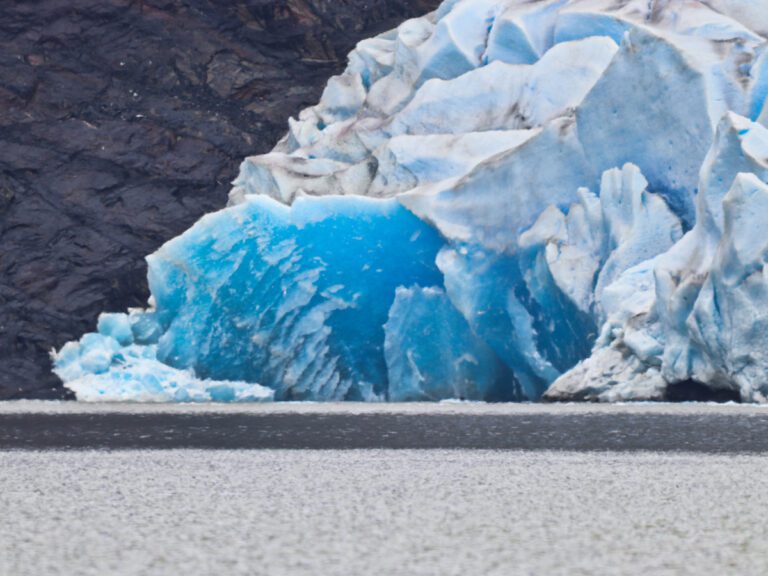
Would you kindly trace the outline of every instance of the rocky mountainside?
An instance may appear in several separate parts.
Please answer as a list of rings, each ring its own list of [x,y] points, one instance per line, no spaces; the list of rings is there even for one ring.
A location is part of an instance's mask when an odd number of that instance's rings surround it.
[[[343,69],[345,56],[357,41],[435,7],[435,0],[41,0],[3,3],[0,9],[0,398],[64,396],[64,391],[50,372],[48,351],[94,327],[98,312],[145,304],[147,296],[145,255],[190,226],[201,215],[224,205],[230,185],[244,156],[269,150],[285,130],[287,118],[318,99],[327,78]]]

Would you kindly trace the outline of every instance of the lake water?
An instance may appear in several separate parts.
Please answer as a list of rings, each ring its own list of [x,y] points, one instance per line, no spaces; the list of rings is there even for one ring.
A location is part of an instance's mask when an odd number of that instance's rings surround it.
[[[680,574],[767,574],[768,556],[765,552],[768,494],[763,486],[768,458],[761,456],[654,454],[452,451],[221,451],[177,450],[105,452],[0,452],[0,574],[16,576],[134,574],[202,575],[245,574],[345,575]]]
[[[768,555],[765,550],[768,504],[765,482],[768,454],[686,452],[682,450],[590,451],[584,441],[578,451],[443,449],[204,450],[193,448],[124,450],[0,450],[0,575],[16,576],[125,574],[130,575],[433,575],[726,574],[768,574]],[[577,419],[590,413],[667,415],[668,428],[684,442],[678,417],[725,415],[732,419],[755,418],[743,444],[759,436],[764,409],[748,407],[543,407],[409,407],[358,408],[356,413],[487,415],[493,411],[528,420],[542,414],[568,414]],[[205,415],[238,412],[230,407],[92,407],[31,404],[0,407],[0,419],[18,414],[190,413]],[[245,413],[348,414],[353,407],[285,407],[247,408]],[[714,443],[718,430],[708,427]]]

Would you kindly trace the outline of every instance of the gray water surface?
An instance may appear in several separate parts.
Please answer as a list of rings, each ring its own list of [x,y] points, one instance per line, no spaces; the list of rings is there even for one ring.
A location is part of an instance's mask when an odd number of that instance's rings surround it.
[[[768,499],[765,483],[768,457],[752,455],[649,454],[437,450],[255,451],[172,450],[168,451],[0,451],[0,574],[17,576],[122,574],[129,575],[494,575],[679,574],[768,574],[768,555],[765,551]]]
[[[92,405],[73,403],[27,403],[0,405],[0,449],[15,450],[64,449],[324,449],[464,449],[737,453],[768,453],[768,409],[754,406],[682,405],[600,406],[580,405],[460,404],[348,404],[192,405]]]
[[[765,407],[725,405],[522,405],[448,404],[366,405],[277,404],[258,406],[196,405],[89,405],[74,403],[0,402],[0,576],[141,575],[435,576],[636,574],[643,575],[768,575],[768,489],[768,411]]]

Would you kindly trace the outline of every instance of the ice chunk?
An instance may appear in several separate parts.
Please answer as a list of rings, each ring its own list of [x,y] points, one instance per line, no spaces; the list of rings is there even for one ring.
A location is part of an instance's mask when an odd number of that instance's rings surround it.
[[[261,156],[248,158],[244,161],[235,184],[243,189],[244,194],[267,194],[280,201],[290,203],[300,194],[316,195],[321,194],[362,194],[367,190],[372,178],[372,169],[366,164],[351,165],[337,160],[308,158],[295,155],[288,155],[277,152]]]
[[[567,6],[558,14],[554,32],[554,39],[555,43],[567,42],[597,36],[603,36],[613,39],[617,44],[621,44],[624,34],[632,27],[631,23],[617,15],[600,11],[583,11],[577,2],[572,8]]]
[[[598,37],[556,46],[531,66],[511,65],[496,61],[450,80],[433,80],[425,84],[416,94],[411,102],[384,127],[388,134],[400,134],[457,133],[501,128],[522,129],[540,126],[579,104],[607,68],[618,49],[615,43],[609,39]],[[561,90],[564,84],[568,85],[568,90]]]
[[[392,72],[394,62],[396,31],[393,31],[359,42],[354,50],[348,56],[349,63],[347,72],[358,75],[366,91],[370,89],[371,85],[381,78]]]
[[[639,166],[653,190],[663,195],[674,211],[690,226],[695,222],[694,199],[700,167],[706,155],[713,136],[708,112],[707,93],[701,74],[690,66],[675,47],[660,37],[633,28],[624,39],[619,53],[577,111],[579,138],[595,170],[600,171],[631,162]]]
[[[544,211],[532,228],[521,235],[520,246],[529,251],[539,251],[558,290],[565,295],[583,312],[591,312],[594,304],[599,318],[604,321],[607,315],[602,302],[603,292],[627,270],[669,249],[682,235],[680,222],[660,197],[647,191],[647,183],[637,166],[626,164],[622,170],[614,169],[603,173],[599,199],[585,189],[579,190],[579,201],[569,207],[567,216],[553,205]]]
[[[483,63],[481,59],[486,47],[490,26],[494,17],[497,0],[475,0],[471,2],[459,2],[439,20],[429,41],[421,44],[417,48],[419,70],[415,80],[416,88],[430,78],[453,78],[477,67]]]
[[[531,399],[537,399],[560,372],[542,356],[536,347],[533,318],[515,297],[514,289],[523,285],[517,259],[489,253],[476,247],[463,247],[463,249],[445,249],[439,254],[438,264],[445,277],[445,287],[451,301],[464,317],[473,331],[489,344],[507,366],[512,366],[525,396]]]
[[[750,108],[749,117],[753,120],[757,120],[765,109],[768,101],[768,47],[764,46],[761,53],[751,67],[750,72],[751,81]]]
[[[344,75],[332,77],[329,81],[321,97],[321,103],[317,108],[321,120],[326,124],[344,120],[358,113],[366,99],[367,93],[361,75],[350,73]]]
[[[146,311],[138,309],[132,310],[128,317],[133,337],[136,344],[156,344],[162,334],[163,328],[160,324],[154,311],[148,310]]]
[[[664,401],[667,384],[656,367],[649,367],[614,344],[610,347],[597,349],[590,357],[556,380],[546,392],[544,398],[549,401],[590,401],[594,402],[637,401]]]
[[[579,187],[595,185],[597,176],[592,170],[577,135],[575,124],[571,118],[563,118],[552,122],[541,132],[518,147],[479,164],[466,176],[456,181],[446,181],[421,187],[400,197],[402,203],[423,219],[434,224],[446,237],[459,242],[475,242],[486,248],[497,251],[514,251],[519,234],[531,225],[549,203],[565,207],[573,201]]]
[[[760,2],[755,2],[752,0],[708,0],[707,4],[714,10],[721,14],[726,15],[740,22],[747,27],[764,37],[768,37],[768,13]]]
[[[114,338],[120,345],[124,346],[132,344],[134,340],[134,334],[127,314],[117,313],[102,313],[98,319],[97,330],[99,334]]]
[[[120,352],[121,346],[113,337],[95,333],[90,333],[83,336],[79,342],[68,342],[56,356],[60,361],[56,362],[57,374],[67,382],[88,373],[99,375],[105,373],[109,370],[116,355]]]
[[[493,129],[515,129],[532,127],[519,121],[510,111],[520,96],[529,71],[527,67],[507,65],[501,62],[495,62],[455,78],[430,80],[417,92],[407,106],[386,123],[386,132],[390,135],[408,134],[460,133]]]
[[[502,7],[503,12],[496,17],[489,38],[485,58],[489,61],[499,60],[511,63],[531,63],[543,55],[552,47],[555,24],[559,10],[566,4],[566,0],[549,0],[538,3],[517,3],[511,6]]]
[[[178,370],[162,373],[183,388],[179,374],[192,371],[196,378],[185,386],[198,389],[197,379],[205,380],[206,391],[220,381],[224,391],[236,388],[226,382],[260,383],[274,390],[278,399],[372,399],[386,396],[388,383],[383,330],[398,285],[427,286],[443,284],[434,259],[443,242],[436,233],[393,200],[331,197],[297,199],[290,208],[264,196],[256,196],[237,206],[209,215],[148,258],[150,286],[157,306],[134,324],[157,325],[163,330],[151,358]],[[85,372],[109,373],[112,380],[138,380],[148,363],[130,363],[129,367],[112,368],[117,356],[129,354],[112,336],[86,335],[80,345],[85,355],[78,360]],[[64,349],[56,368],[66,381],[80,381],[85,375],[68,372],[70,349]],[[75,385],[91,394],[105,379]],[[244,399],[245,392],[222,392],[216,399]],[[168,394],[164,379],[150,394]]]
[[[598,399],[634,399],[650,381],[654,389],[676,383],[696,382],[712,390],[733,391],[746,401],[766,401],[768,391],[763,384],[768,374],[768,358],[764,357],[764,335],[768,323],[763,312],[768,296],[768,279],[764,274],[764,260],[768,251],[768,242],[761,216],[768,207],[768,186],[753,173],[738,174],[723,201],[723,230],[702,223],[665,253],[625,273],[647,278],[639,290],[637,280],[628,283],[623,276],[605,292],[622,287],[613,298],[615,310],[622,311],[624,316],[604,326],[604,334],[590,358],[556,381],[547,394],[553,399],[572,398],[595,393]],[[662,398],[658,393],[648,398]],[[655,283],[649,282],[652,271]]]
[[[516,399],[513,377],[486,343],[473,333],[463,316],[455,309],[440,288],[401,288],[397,291],[385,328],[385,351],[390,385],[388,399],[392,401],[436,400],[453,398],[471,400]]]
[[[618,279],[626,270],[651,259],[672,247],[682,237],[682,228],[679,220],[669,209],[662,197],[647,192],[648,183],[638,168],[629,163],[621,170],[616,169],[605,172],[602,179],[600,197],[607,244],[612,250],[602,266],[595,288],[595,298],[600,304],[604,290]]]
[[[104,348],[87,334],[79,344],[69,343],[55,358],[57,374],[66,379],[68,388],[75,392],[79,400],[89,402],[256,402],[272,401],[274,395],[273,391],[257,384],[243,382],[200,380],[189,370],[178,370],[156,360],[156,346],[129,345],[113,352],[106,370],[95,372],[87,360],[97,353],[102,354]]]
[[[467,321],[473,332],[483,339],[514,374],[526,398],[536,401],[553,380],[587,353],[594,337],[594,326],[590,329],[591,319],[582,313],[556,289],[545,268],[534,261],[536,255],[509,256],[485,250],[478,246],[465,245],[453,248],[445,248],[438,255],[438,264],[444,275],[447,295]]]
[[[183,236],[167,245],[150,259],[150,283],[159,311],[172,311],[174,317],[159,343],[159,358],[177,367],[193,367],[202,376],[224,379],[256,381],[276,389],[278,398],[361,398],[386,392],[382,329],[397,285],[440,285],[441,279],[433,261],[442,243],[436,233],[393,202],[353,198],[298,199],[290,209],[258,196],[246,204],[209,216]]]
[[[594,299],[593,290],[597,273],[604,258],[604,228],[602,211],[597,197],[583,187],[579,192],[579,200],[570,206],[567,217],[558,207],[551,205],[545,209],[533,226],[520,236],[520,247],[526,250],[539,252],[539,258],[543,258],[557,288],[580,310],[585,313],[591,313]]]
[[[391,138],[374,153],[377,163],[376,175],[368,192],[368,196],[383,196],[394,195],[427,183],[463,176],[482,161],[503,152],[517,147],[535,135],[538,131],[532,130],[472,132],[464,134],[405,135]]]
[[[724,231],[711,266],[711,270],[687,322],[695,345],[701,348],[701,356],[708,362],[695,366],[693,375],[695,379],[721,385],[731,383],[738,386],[742,398],[750,400],[765,400],[768,395],[768,273],[765,269],[765,262],[768,255],[768,234],[764,217],[768,210],[768,186],[753,174],[739,174],[723,201],[724,217]]]
[[[768,183],[768,129],[732,112],[726,114],[721,121],[711,149],[704,161],[701,170],[700,190],[697,219],[704,225],[715,226],[719,231],[723,225],[722,200],[738,173],[753,173]]]
[[[529,37],[528,30],[523,17],[517,7],[510,7],[495,18],[489,35],[487,47],[483,59],[485,63],[497,61],[512,64],[532,64],[542,55],[534,45],[533,39]]]

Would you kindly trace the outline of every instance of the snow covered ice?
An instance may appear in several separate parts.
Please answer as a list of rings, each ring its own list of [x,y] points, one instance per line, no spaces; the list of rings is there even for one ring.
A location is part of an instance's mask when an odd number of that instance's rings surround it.
[[[206,217],[148,258],[152,297],[148,309],[101,316],[98,330],[54,353],[55,371],[82,400],[438,400],[448,398],[495,400],[584,399],[604,401],[666,399],[677,386],[694,386],[751,401],[768,400],[768,220],[768,1],[446,0],[435,12],[357,45],[343,74],[329,80],[320,102],[289,121],[289,131],[270,153],[245,159],[231,192],[229,206]]]

